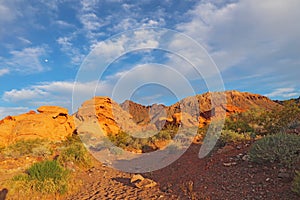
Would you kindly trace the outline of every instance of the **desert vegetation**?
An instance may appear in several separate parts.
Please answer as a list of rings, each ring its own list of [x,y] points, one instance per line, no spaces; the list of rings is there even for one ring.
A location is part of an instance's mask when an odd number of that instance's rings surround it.
[[[7,158],[11,158],[15,159],[23,157],[27,158],[32,157],[37,159],[21,173],[18,173],[5,183],[9,189],[9,197],[16,197],[26,199],[26,196],[34,194],[38,196],[42,195],[40,199],[47,198],[52,198],[70,193],[73,189],[78,188],[80,181],[74,181],[74,173],[88,169],[93,166],[92,158],[82,143],[77,135],[75,135],[62,142],[49,142],[51,141],[37,139],[33,140],[22,140],[1,149],[1,153]]]
[[[300,149],[300,136],[291,134],[279,133],[280,134],[269,135],[264,137],[253,144],[249,151],[250,159],[251,161],[262,164],[267,163],[278,163],[285,167],[290,167],[299,161],[300,157],[299,151]]]
[[[1,150],[2,155],[3,155],[8,158],[17,158],[23,156],[43,157],[45,157],[51,155],[53,151],[52,147],[50,142],[44,139],[34,139],[30,140],[20,140],[13,144],[6,147],[3,147]]]
[[[39,192],[43,194],[63,194],[67,192],[68,188],[69,171],[61,166],[57,161],[53,160],[48,160],[40,162],[34,164],[25,171],[27,173],[14,176],[12,180],[13,190],[18,190],[18,192],[24,193],[23,195],[29,194],[32,192]]]

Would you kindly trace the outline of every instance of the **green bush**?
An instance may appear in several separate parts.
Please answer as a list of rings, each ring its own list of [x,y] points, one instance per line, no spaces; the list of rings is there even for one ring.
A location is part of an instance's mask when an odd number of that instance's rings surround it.
[[[300,136],[295,135],[291,134],[284,134],[280,133],[275,135],[269,135],[255,142],[251,147],[249,151],[250,160],[257,163],[273,163],[277,162],[286,167],[291,167],[294,163],[298,161],[300,157]]]
[[[69,171],[60,166],[57,161],[44,161],[42,162],[33,164],[27,171],[27,174],[23,175],[18,175],[13,178],[14,185],[17,187],[21,187],[23,191],[24,190],[31,191],[31,190],[43,193],[44,194],[49,194],[58,193],[63,194],[68,191],[68,187]]]
[[[88,167],[92,165],[91,155],[89,153],[82,143],[78,142],[74,142],[76,143],[71,143],[65,148],[62,151],[58,158],[58,162],[65,166],[67,163],[72,162],[76,165],[80,167]]]
[[[222,144],[232,143],[243,142],[251,139],[250,134],[251,133],[240,133],[230,130],[222,130],[221,134],[220,139],[219,139]]]
[[[157,139],[160,140],[171,140],[172,138],[171,133],[169,131],[165,130],[161,130],[157,135]]]
[[[20,140],[13,144],[9,146],[2,149],[1,151],[5,157],[9,157],[16,158],[23,156],[36,156],[36,157],[40,156],[44,156],[51,155],[52,153],[51,149],[49,146],[49,142],[45,141],[47,140],[37,139],[33,139],[35,140]]]
[[[300,171],[296,172],[296,175],[293,181],[292,186],[292,191],[299,195],[300,197],[300,172],[298,172]]]

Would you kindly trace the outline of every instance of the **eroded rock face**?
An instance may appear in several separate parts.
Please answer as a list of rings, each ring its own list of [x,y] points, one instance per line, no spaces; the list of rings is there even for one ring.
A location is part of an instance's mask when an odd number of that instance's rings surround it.
[[[55,106],[43,106],[37,109],[38,113],[34,111],[30,111],[27,113],[16,116],[9,116],[0,121],[0,146],[5,146],[14,143],[15,141],[22,140],[41,138],[47,139],[51,141],[58,141],[66,139],[66,137],[72,135],[75,130],[75,126],[74,121],[72,116],[68,115],[68,110],[61,107]]]
[[[169,106],[160,105],[160,109],[164,111],[164,116],[150,111],[157,111],[158,105],[144,106],[131,101],[125,101],[121,106],[131,114],[135,122],[145,124],[150,123],[154,123],[159,130],[166,126],[172,125],[176,126],[179,124],[184,127],[198,126],[202,127],[210,123],[213,118],[224,117],[237,113],[245,112],[251,108],[270,109],[274,108],[279,105],[266,97],[261,95],[231,90],[233,91],[206,93],[199,95],[184,98],[181,101]],[[222,97],[225,101],[219,101]],[[181,120],[177,120],[179,116]],[[212,102],[212,95],[213,97],[213,105]]]
[[[84,102],[75,115],[77,120],[76,124],[80,133],[88,133],[101,132],[105,135],[110,134],[117,134],[121,130],[130,133],[141,132],[150,128],[147,126],[141,126],[137,125],[133,119],[133,116],[121,108],[120,105],[115,102],[108,97],[95,97]],[[91,125],[94,124],[94,126]]]

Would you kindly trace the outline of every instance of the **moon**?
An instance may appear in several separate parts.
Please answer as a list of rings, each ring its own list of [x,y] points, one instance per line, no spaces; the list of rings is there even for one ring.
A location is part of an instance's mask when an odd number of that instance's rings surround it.
[[[48,59],[45,59],[44,62],[47,63],[48,61]]]

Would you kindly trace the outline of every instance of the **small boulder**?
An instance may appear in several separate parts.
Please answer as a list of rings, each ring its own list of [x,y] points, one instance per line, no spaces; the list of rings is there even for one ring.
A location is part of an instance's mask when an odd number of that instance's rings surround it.
[[[155,187],[157,184],[156,182],[150,179],[146,178],[145,179],[142,175],[138,174],[137,174],[132,177],[130,182],[132,183],[138,188],[142,189]]]

